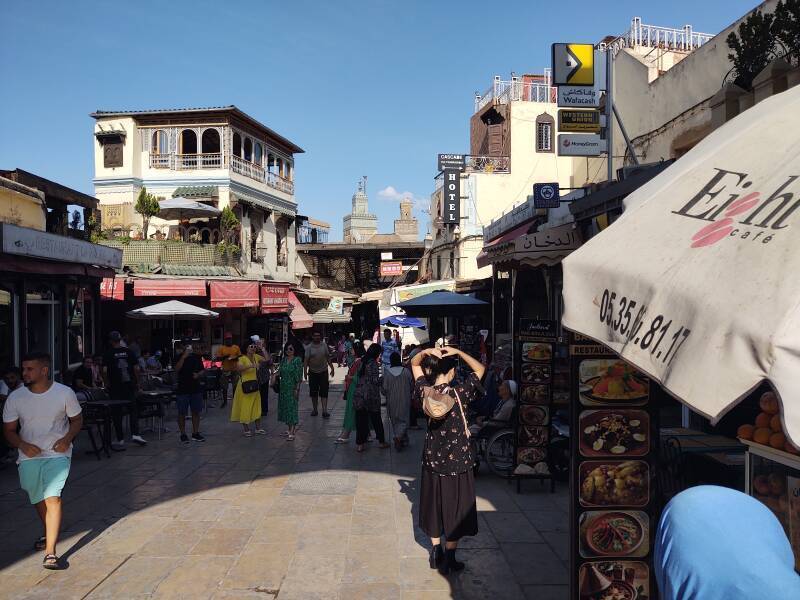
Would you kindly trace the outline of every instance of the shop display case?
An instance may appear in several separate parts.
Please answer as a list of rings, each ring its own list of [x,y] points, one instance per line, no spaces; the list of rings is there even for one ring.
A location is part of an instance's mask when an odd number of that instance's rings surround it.
[[[765,504],[776,516],[782,525],[791,543],[795,557],[795,568],[800,571],[800,456],[795,455],[747,440],[742,440],[748,447],[746,459],[746,489],[747,493]]]

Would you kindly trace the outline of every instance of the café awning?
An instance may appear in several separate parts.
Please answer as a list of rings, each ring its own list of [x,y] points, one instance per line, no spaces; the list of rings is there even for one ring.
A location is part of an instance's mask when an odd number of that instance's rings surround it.
[[[100,300],[109,300],[124,301],[125,297],[125,278],[107,277],[102,279],[100,286]]]
[[[235,308],[258,307],[260,304],[259,291],[259,282],[255,281],[213,281],[209,283],[210,295],[210,304],[212,308]]]
[[[156,296],[179,297],[187,296],[200,297],[206,296],[206,284],[205,280],[184,279],[136,279],[134,282],[134,296]]]
[[[288,293],[288,302],[290,306],[290,319],[292,322],[292,329],[304,329],[313,327],[314,321],[295,294],[291,290]]]
[[[478,266],[483,267],[489,264],[510,263],[535,267],[544,266],[551,266],[557,264],[573,251],[580,247],[581,241],[580,235],[573,222],[568,224],[531,233],[524,232],[530,225],[519,227],[519,234],[500,243],[493,243],[486,246],[478,257]]]
[[[717,129],[681,158],[626,198],[622,216],[563,261],[564,327],[600,342],[661,383],[668,392],[715,423],[765,379],[774,387],[782,406],[782,429],[796,446],[800,446],[800,210],[800,137],[790,132],[800,131],[800,86],[763,100]]]

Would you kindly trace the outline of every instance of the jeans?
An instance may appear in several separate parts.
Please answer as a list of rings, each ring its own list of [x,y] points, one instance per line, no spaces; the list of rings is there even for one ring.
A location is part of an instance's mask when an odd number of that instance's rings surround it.
[[[385,443],[385,434],[380,411],[356,410],[356,443],[360,445],[366,443],[369,433],[369,426],[371,422],[377,438],[381,444]]]

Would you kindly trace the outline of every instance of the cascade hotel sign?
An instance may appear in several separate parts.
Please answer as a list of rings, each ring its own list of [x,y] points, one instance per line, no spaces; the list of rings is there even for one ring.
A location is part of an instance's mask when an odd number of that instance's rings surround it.
[[[438,166],[443,175],[443,204],[441,214],[443,223],[459,225],[460,220],[460,175],[465,166],[465,156],[460,154],[438,154]]]

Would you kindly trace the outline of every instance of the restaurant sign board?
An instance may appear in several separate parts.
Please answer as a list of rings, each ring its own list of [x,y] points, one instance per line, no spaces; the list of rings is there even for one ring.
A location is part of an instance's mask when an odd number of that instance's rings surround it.
[[[55,261],[73,263],[118,269],[122,268],[122,250],[68,237],[6,223],[0,223],[0,235],[3,253]]]
[[[393,261],[389,262],[380,262],[380,277],[397,277],[403,275],[403,265],[401,261]]]

